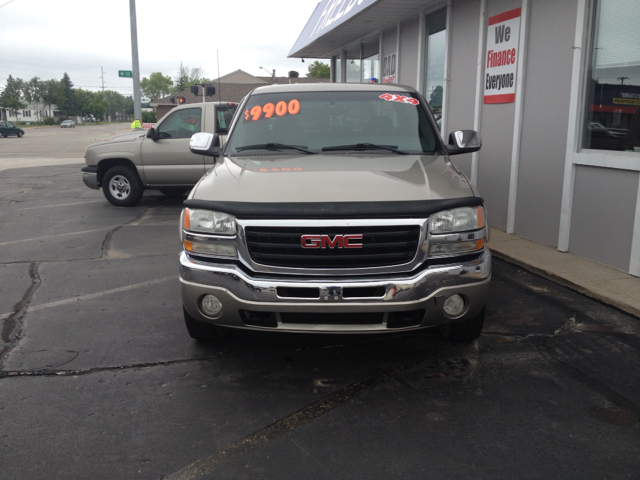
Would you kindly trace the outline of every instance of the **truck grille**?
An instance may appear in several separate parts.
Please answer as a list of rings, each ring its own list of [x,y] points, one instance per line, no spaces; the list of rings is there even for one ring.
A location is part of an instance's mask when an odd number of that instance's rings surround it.
[[[415,257],[420,237],[420,227],[416,225],[397,226],[331,227],[246,227],[245,231],[248,250],[253,261],[261,265],[295,268],[362,268],[401,265],[409,262]],[[361,243],[363,248],[302,248],[301,239],[302,235],[326,235],[332,239],[337,235],[360,235],[364,236],[356,243]]]

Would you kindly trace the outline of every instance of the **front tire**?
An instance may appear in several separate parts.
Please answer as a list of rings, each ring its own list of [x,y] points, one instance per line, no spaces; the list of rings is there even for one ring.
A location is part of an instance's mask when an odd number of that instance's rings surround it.
[[[454,342],[469,342],[475,340],[480,337],[483,327],[485,318],[486,306],[483,306],[482,310],[475,316],[465,321],[445,324],[440,327],[440,332],[445,339]]]
[[[227,335],[229,329],[215,325],[199,321],[192,317],[183,306],[183,312],[187,330],[192,339],[202,342],[208,342],[220,339]]]
[[[17,137],[20,138],[24,135],[23,134],[22,132],[17,132]]]
[[[136,205],[140,200],[143,194],[144,188],[138,177],[137,173],[127,166],[116,166],[109,169],[104,176],[102,182],[103,193],[106,199],[112,204],[116,206],[127,207]]]

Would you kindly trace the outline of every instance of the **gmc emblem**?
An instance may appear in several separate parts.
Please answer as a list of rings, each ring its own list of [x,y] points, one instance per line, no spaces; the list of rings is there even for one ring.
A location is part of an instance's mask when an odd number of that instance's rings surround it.
[[[350,235],[343,235],[337,234],[333,239],[328,235],[301,235],[301,244],[302,248],[362,248],[362,243],[353,243],[353,241],[362,240],[363,236],[362,234]]]

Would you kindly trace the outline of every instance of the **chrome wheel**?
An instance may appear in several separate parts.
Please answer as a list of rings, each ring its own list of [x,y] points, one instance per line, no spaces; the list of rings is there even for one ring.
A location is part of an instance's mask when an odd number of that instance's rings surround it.
[[[108,187],[111,194],[115,199],[122,200],[126,200],[131,193],[131,185],[128,179],[122,175],[116,175],[111,178]]]

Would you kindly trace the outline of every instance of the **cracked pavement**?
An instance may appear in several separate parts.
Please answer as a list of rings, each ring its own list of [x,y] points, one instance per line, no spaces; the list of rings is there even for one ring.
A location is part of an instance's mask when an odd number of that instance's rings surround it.
[[[149,479],[277,478],[281,479],[446,478],[637,478],[640,449],[640,320],[501,261],[495,261],[484,335],[472,344],[449,344],[432,331],[383,335],[300,335],[237,331],[218,343],[200,345],[190,339],[183,324],[177,272],[179,199],[169,199],[149,190],[136,208],[114,208],[97,192],[83,186],[77,164],[0,170],[0,479],[140,478]]]

